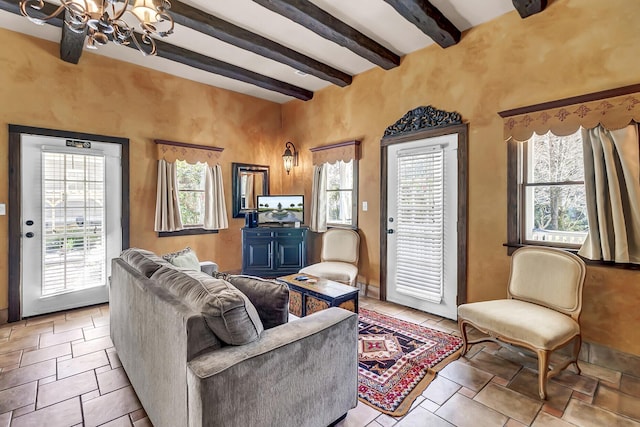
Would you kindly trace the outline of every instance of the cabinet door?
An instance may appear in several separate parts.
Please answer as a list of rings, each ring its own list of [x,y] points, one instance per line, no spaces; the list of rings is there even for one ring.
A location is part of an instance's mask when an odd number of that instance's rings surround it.
[[[277,257],[276,262],[276,268],[281,269],[299,269],[303,267],[304,242],[300,239],[291,238],[293,239],[278,239],[276,242],[276,253]]]
[[[253,238],[245,240],[245,246],[244,251],[246,251],[244,259],[245,263],[244,269],[273,269],[272,240],[269,236],[268,238]]]

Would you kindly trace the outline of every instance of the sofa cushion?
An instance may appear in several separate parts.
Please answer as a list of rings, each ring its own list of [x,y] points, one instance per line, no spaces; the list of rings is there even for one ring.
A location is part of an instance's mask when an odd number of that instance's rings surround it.
[[[168,266],[171,264],[150,251],[137,248],[130,248],[125,250],[121,253],[120,257],[130,265],[148,278],[152,276],[157,270],[163,266]]]
[[[268,280],[257,277],[244,275],[233,275],[222,273],[217,273],[213,276],[226,280],[237,288],[248,297],[256,308],[265,329],[268,329],[288,322],[289,304],[289,289],[286,284],[273,280]]]
[[[186,247],[185,249],[175,252],[166,254],[161,257],[176,267],[186,268],[192,270],[201,271],[200,263],[194,251],[190,247]]]
[[[195,311],[202,313],[208,326],[221,341],[233,345],[242,345],[258,339],[264,328],[255,307],[247,297],[231,284],[223,280],[214,278],[202,272],[170,267],[162,267],[150,278],[165,287]]]

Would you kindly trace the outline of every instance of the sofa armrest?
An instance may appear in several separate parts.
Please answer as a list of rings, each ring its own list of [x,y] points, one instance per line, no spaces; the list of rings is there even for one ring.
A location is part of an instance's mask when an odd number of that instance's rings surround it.
[[[358,368],[357,347],[358,331],[356,314],[339,308],[330,308],[292,322],[264,331],[259,340],[242,346],[228,346],[201,355],[189,362],[187,371],[190,425],[214,425],[224,419],[224,426],[269,425],[288,426],[311,425],[328,425],[357,405],[357,382]],[[228,397],[233,395],[234,405],[229,404]]]
[[[215,263],[211,261],[201,261],[200,263],[200,267],[201,271],[211,276],[213,276],[214,273],[218,271],[218,265]]]

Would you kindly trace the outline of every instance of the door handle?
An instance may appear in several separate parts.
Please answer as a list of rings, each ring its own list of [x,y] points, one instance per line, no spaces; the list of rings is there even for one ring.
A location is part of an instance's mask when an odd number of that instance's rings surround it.
[[[32,232],[28,232],[24,235],[28,238],[33,238],[35,234]]]
[[[393,234],[395,233],[394,229],[388,229],[387,232],[389,234]]]

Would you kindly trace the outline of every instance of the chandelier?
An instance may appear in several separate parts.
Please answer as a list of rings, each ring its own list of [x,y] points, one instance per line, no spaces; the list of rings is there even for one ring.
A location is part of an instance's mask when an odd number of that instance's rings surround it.
[[[128,45],[132,43],[145,55],[156,55],[156,44],[151,35],[165,37],[173,33],[174,21],[167,12],[171,6],[169,0],[60,0],[61,4],[54,12],[47,16],[42,17],[42,12],[36,16],[28,12],[39,11],[45,6],[45,0],[20,0],[20,7],[21,13],[35,23],[41,25],[65,11],[64,19],[65,23],[70,30],[80,34],[87,32],[88,38],[86,48],[95,50],[99,46],[106,45],[110,40],[119,45]],[[141,33],[139,42],[130,23],[136,24],[140,25]]]

